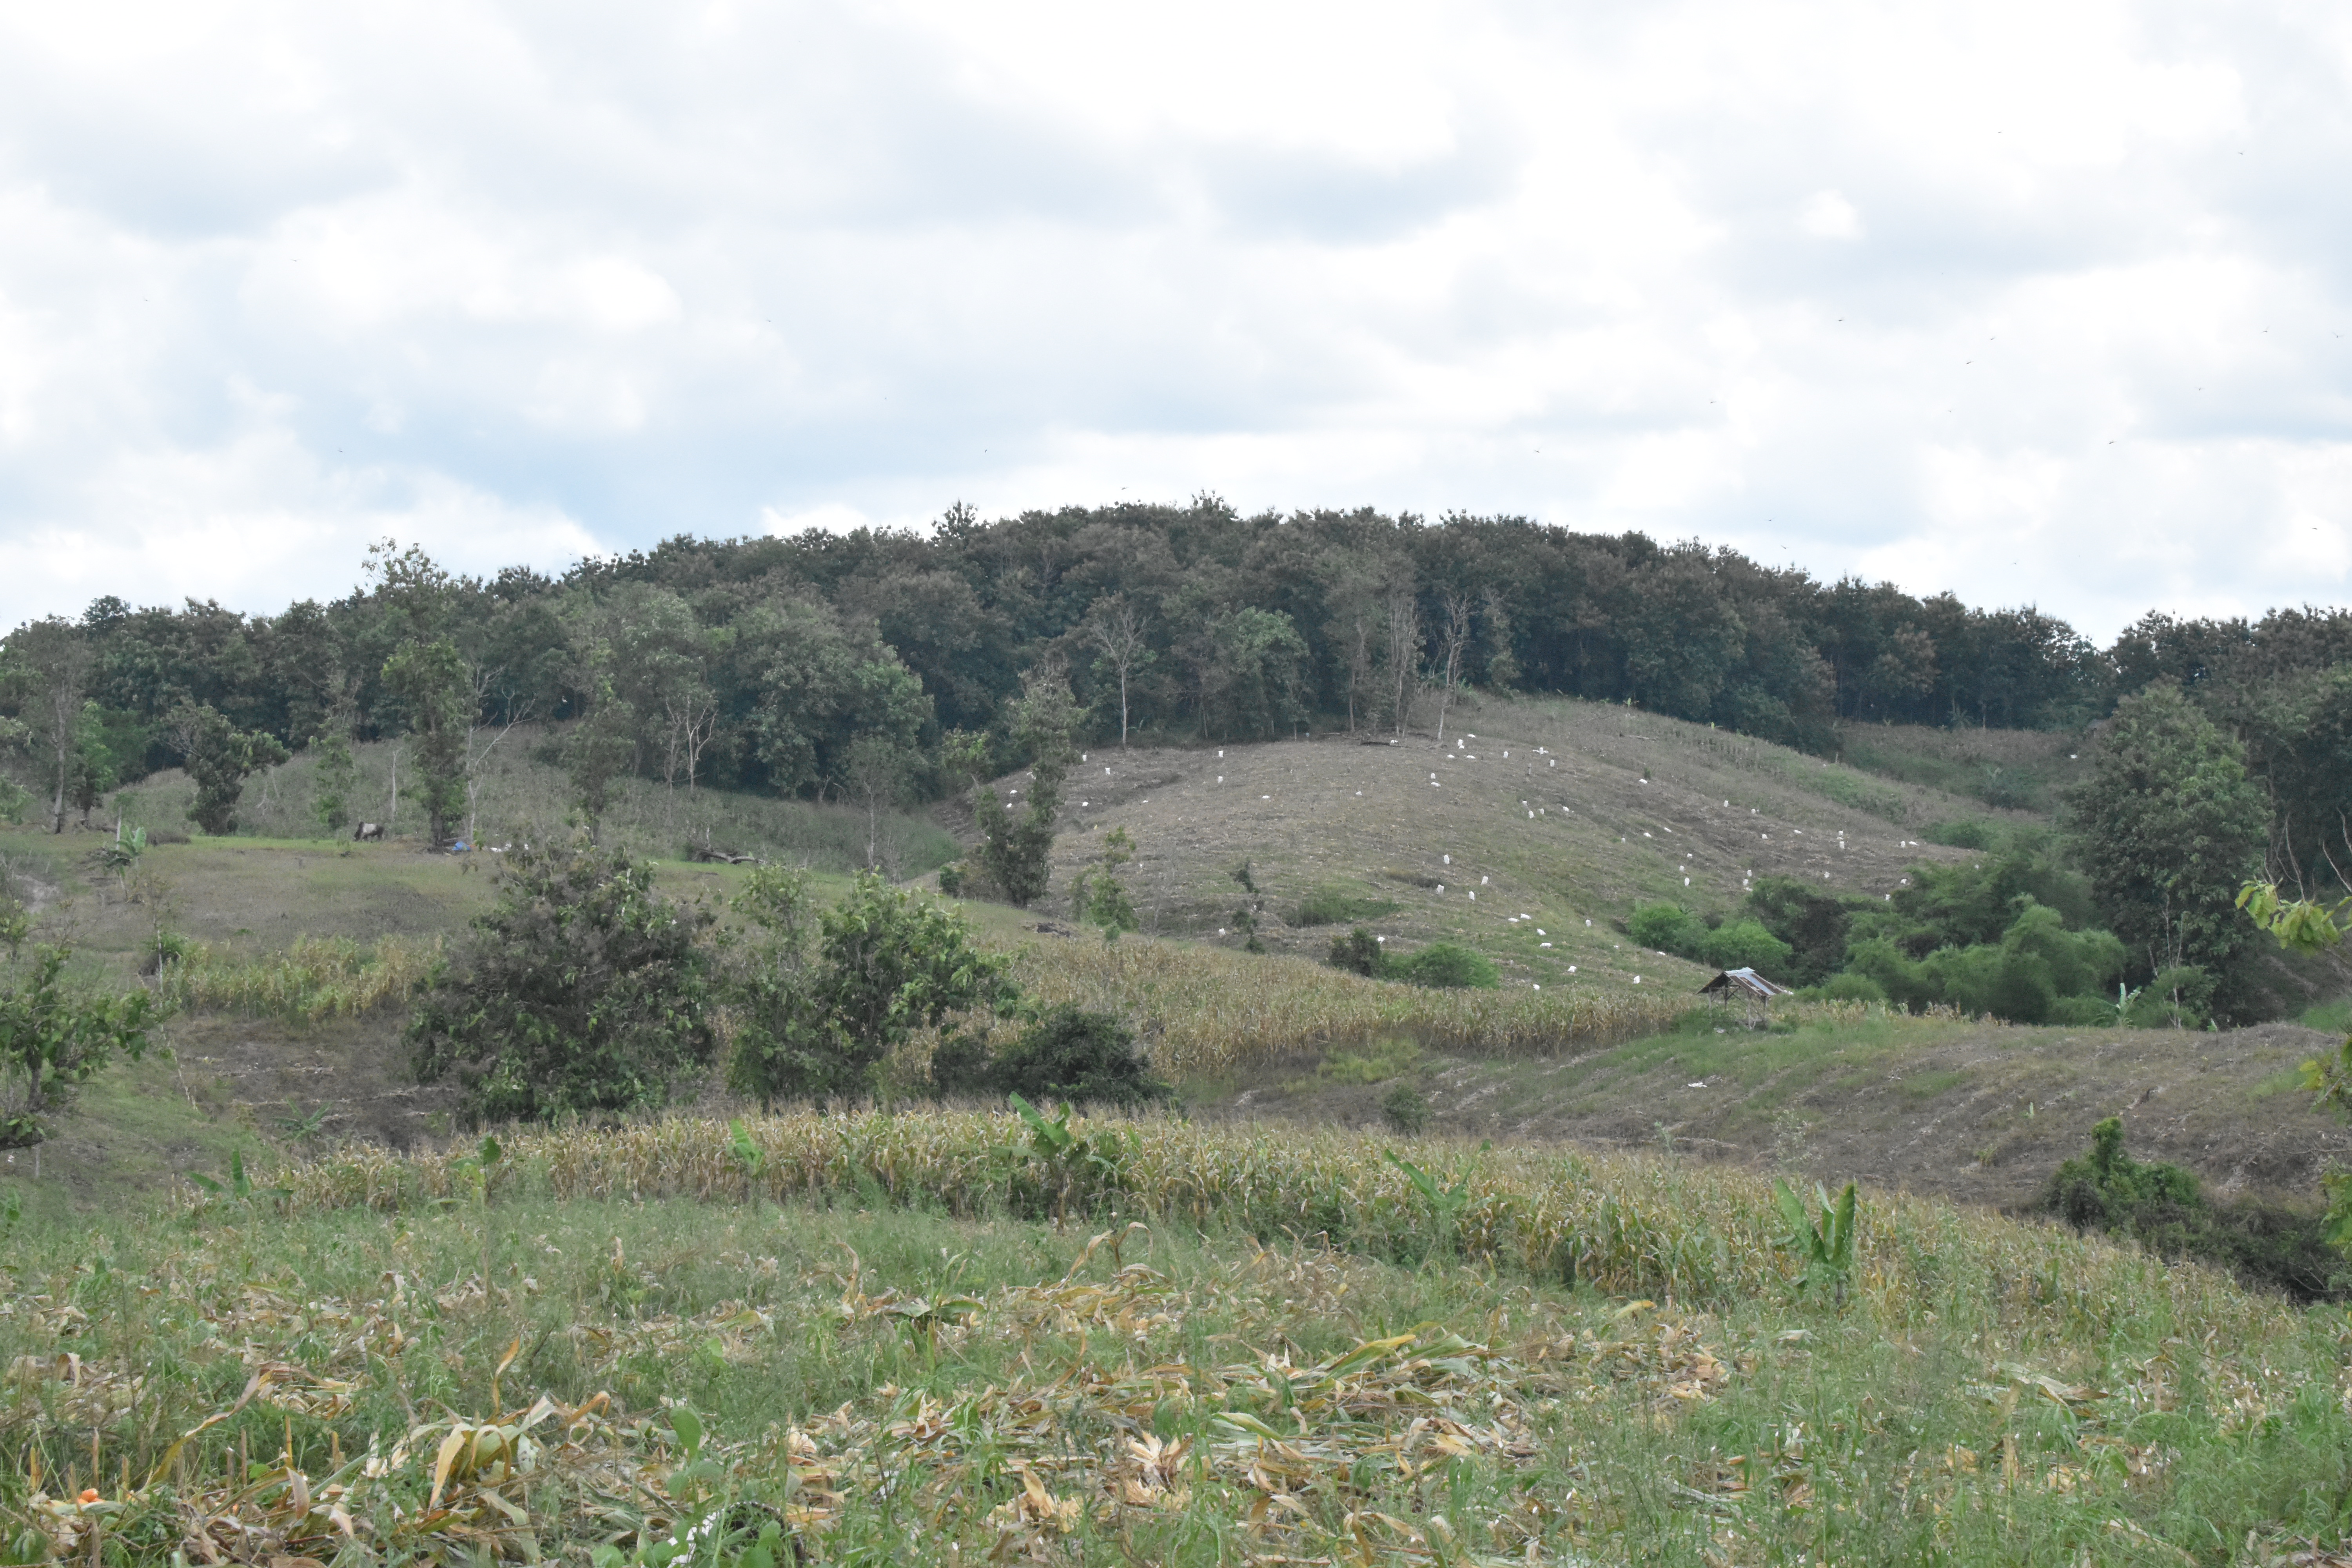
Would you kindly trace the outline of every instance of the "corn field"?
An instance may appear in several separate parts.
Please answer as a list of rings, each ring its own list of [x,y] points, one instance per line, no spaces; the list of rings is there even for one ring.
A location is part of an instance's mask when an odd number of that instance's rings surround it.
[[[379,1006],[404,1005],[423,984],[445,950],[441,937],[420,942],[388,937],[370,946],[348,938],[303,936],[282,951],[248,957],[198,944],[163,972],[156,985],[159,999],[179,1007],[217,1009],[307,1023],[362,1013]]]
[[[1706,1305],[1780,1293],[1791,1278],[1768,1182],[1753,1175],[1643,1156],[1428,1143],[1408,1151],[1454,1195],[1442,1214],[1375,1140],[1345,1133],[1202,1127],[1170,1120],[1077,1122],[1090,1157],[1057,1162],[1035,1154],[1019,1121],[983,1112],[788,1114],[739,1124],[676,1117],[617,1129],[518,1131],[490,1173],[464,1148],[403,1155],[367,1146],[288,1168],[278,1177],[294,1211],[362,1207],[389,1213],[494,1195],[499,1182],[557,1200],[846,1201],[941,1209],[953,1215],[1108,1216],[1276,1240],[1311,1240],[1387,1261],[1416,1262],[1446,1251],[1528,1278]],[[2186,1317],[2252,1325],[2286,1310],[2247,1296],[2220,1272],[2160,1263],[2135,1250],[1922,1199],[1872,1197],[1854,1257],[1857,1290],[1894,1304],[1931,1278],[1941,1293],[1969,1276],[1987,1307],[2048,1320],[2069,1339],[2143,1310],[2152,1291]]]
[[[1299,958],[1251,955],[1145,939],[1109,942],[1080,939],[1023,946],[1015,954],[1013,973],[1024,994],[1052,1005],[1067,1003],[1124,1016],[1145,1039],[1160,1071],[1181,1076],[1216,1072],[1306,1052],[1356,1047],[1387,1036],[1408,1035],[1426,1049],[1481,1055],[1553,1055],[1594,1049],[1658,1032],[1694,1004],[1688,995],[1580,988],[1555,990],[1436,990],[1365,979]]]

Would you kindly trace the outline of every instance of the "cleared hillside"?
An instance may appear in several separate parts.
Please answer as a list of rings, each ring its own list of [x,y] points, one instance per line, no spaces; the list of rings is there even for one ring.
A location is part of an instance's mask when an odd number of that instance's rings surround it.
[[[1838,891],[1890,894],[1916,862],[1969,856],[1922,842],[1927,825],[1989,815],[1982,804],[1701,726],[1593,702],[1486,700],[1467,710],[1441,747],[1429,733],[1176,751],[1090,751],[1073,775],[1055,852],[1055,889],[1038,911],[1059,917],[1058,893],[1111,826],[1126,826],[1139,848],[1129,883],[1147,931],[1217,940],[1246,896],[1232,873],[1245,859],[1266,900],[1259,934],[1269,948],[1320,957],[1332,931],[1298,925],[1302,901],[1319,891],[1386,911],[1366,921],[1402,944],[1445,939],[1478,946],[1518,985],[1689,984],[1703,972],[1685,961],[1640,950],[1612,926],[1639,902],[1671,897],[1703,913],[1734,906],[1752,876],[1796,875]],[[968,810],[943,816],[969,837]],[[1000,792],[1021,787],[1018,774],[998,782]]]

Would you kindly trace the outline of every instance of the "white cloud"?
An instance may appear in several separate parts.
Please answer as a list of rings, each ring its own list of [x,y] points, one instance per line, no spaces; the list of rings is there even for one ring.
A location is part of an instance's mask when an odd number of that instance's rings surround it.
[[[920,522],[961,497],[984,511],[1216,490],[1241,504],[1518,511],[1573,526],[1702,535],[1828,575],[1856,570],[1992,604],[2033,600],[2103,638],[2147,607],[2220,613],[2343,596],[2352,564],[2352,234],[2320,192],[2346,184],[2352,23],[2296,6],[1739,5],[1703,0],[1642,8],[1214,4],[1160,12],[1057,3],[551,12],[467,0],[342,12],[255,3],[15,9],[0,29],[0,617],[74,609],[98,591],[152,600],[211,593],[251,609],[349,586],[367,537],[437,539],[469,570],[700,533]]]

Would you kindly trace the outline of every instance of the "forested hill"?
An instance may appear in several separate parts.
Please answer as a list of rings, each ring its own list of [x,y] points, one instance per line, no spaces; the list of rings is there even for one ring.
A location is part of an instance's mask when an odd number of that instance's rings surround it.
[[[872,734],[925,753],[950,729],[1003,735],[1002,710],[1024,669],[1058,656],[1096,735],[1244,740],[1339,725],[1392,727],[1465,684],[1607,700],[1823,751],[1838,719],[2066,728],[2097,718],[2131,689],[2169,677],[2193,689],[2273,689],[2280,673],[2330,670],[2352,658],[2352,616],[2281,612],[2254,626],[2147,618],[2103,653],[2062,622],[2031,608],[1981,609],[1850,579],[1828,584],[1701,543],[1577,533],[1512,518],[1384,516],[1368,510],[1245,517],[1208,497],[1186,507],[1070,508],[987,523],[958,506],[934,530],[707,541],[680,536],[649,552],[578,563],[559,578],[516,567],[488,581],[451,578],[418,552],[377,551],[352,596],[249,617],[210,604],[145,609],[110,595],[78,618],[35,622],[9,637],[14,712],[37,731],[72,707],[79,737],[34,754],[86,772],[83,791],[178,761],[192,742],[191,713],[208,707],[236,731],[301,750],[318,736],[394,737],[415,730],[416,694],[448,683],[391,663],[403,647],[446,643],[462,666],[477,722],[604,715],[623,767],[783,794],[824,794],[842,778],[853,739]],[[31,777],[46,798],[57,769],[37,762]]]

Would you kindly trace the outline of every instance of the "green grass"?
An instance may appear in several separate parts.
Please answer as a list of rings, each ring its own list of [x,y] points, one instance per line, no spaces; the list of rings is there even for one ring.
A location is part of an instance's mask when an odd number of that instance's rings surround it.
[[[601,830],[604,840],[651,859],[677,859],[702,845],[838,874],[866,867],[869,823],[863,809],[722,791],[684,789],[635,777],[618,781]],[[570,831],[570,784],[564,772],[535,758],[541,727],[520,728],[489,754],[464,836],[488,845],[545,841]],[[328,842],[312,812],[316,763],[305,754],[247,781],[238,810],[239,838],[319,846]],[[899,877],[921,876],[957,857],[954,837],[923,816],[894,812],[882,815],[876,849],[885,867]],[[394,836],[420,836],[425,825],[413,803],[391,797],[394,742],[372,742],[353,748],[358,773],[353,817],[388,823]],[[127,824],[185,834],[193,785],[179,770],[167,770],[112,796]],[[332,837],[348,843],[350,828]]]
[[[1318,1560],[1444,1562],[2228,1563],[2341,1538],[2352,1460],[2337,1313],[2300,1312],[2105,1243],[1868,1193],[1847,1304],[1798,1297],[1763,1184],[1652,1158],[1581,1159],[1430,1142],[1402,1152],[1466,1194],[1457,1256],[1433,1247],[1436,1219],[1372,1142],[1142,1125],[1138,1181],[1039,1221],[1009,1120],[905,1117],[750,1123],[772,1197],[754,1198],[711,1123],[513,1140],[482,1205],[447,1157],[368,1168],[404,1194],[395,1215],[331,1205],[348,1161],[292,1176],[298,1201],[26,1226],[9,1240],[0,1356],[0,1521],[48,1529],[53,1551],[128,1563],[167,1563],[215,1518],[273,1532],[289,1554],[335,1555],[337,1527],[293,1496],[338,1500],[368,1558],[528,1551],[575,1560],[599,1541],[632,1552],[732,1504],[739,1521],[782,1521],[817,1562]],[[546,1398],[530,1477],[505,1482],[470,1439],[456,1447],[437,1510],[427,1504],[449,1423],[514,1417]],[[1580,1237],[1593,1270],[1575,1286],[1505,1241],[1504,1212]],[[93,1485],[109,1511],[61,1517],[31,1502],[34,1473],[51,1500]],[[1382,1261],[1381,1237],[1420,1237],[1418,1260]],[[1318,1212],[1346,1217],[1320,1247]]]
[[[2352,998],[2340,998],[2310,1007],[2302,1014],[2299,1020],[2305,1027],[2338,1035],[2352,1033]]]

